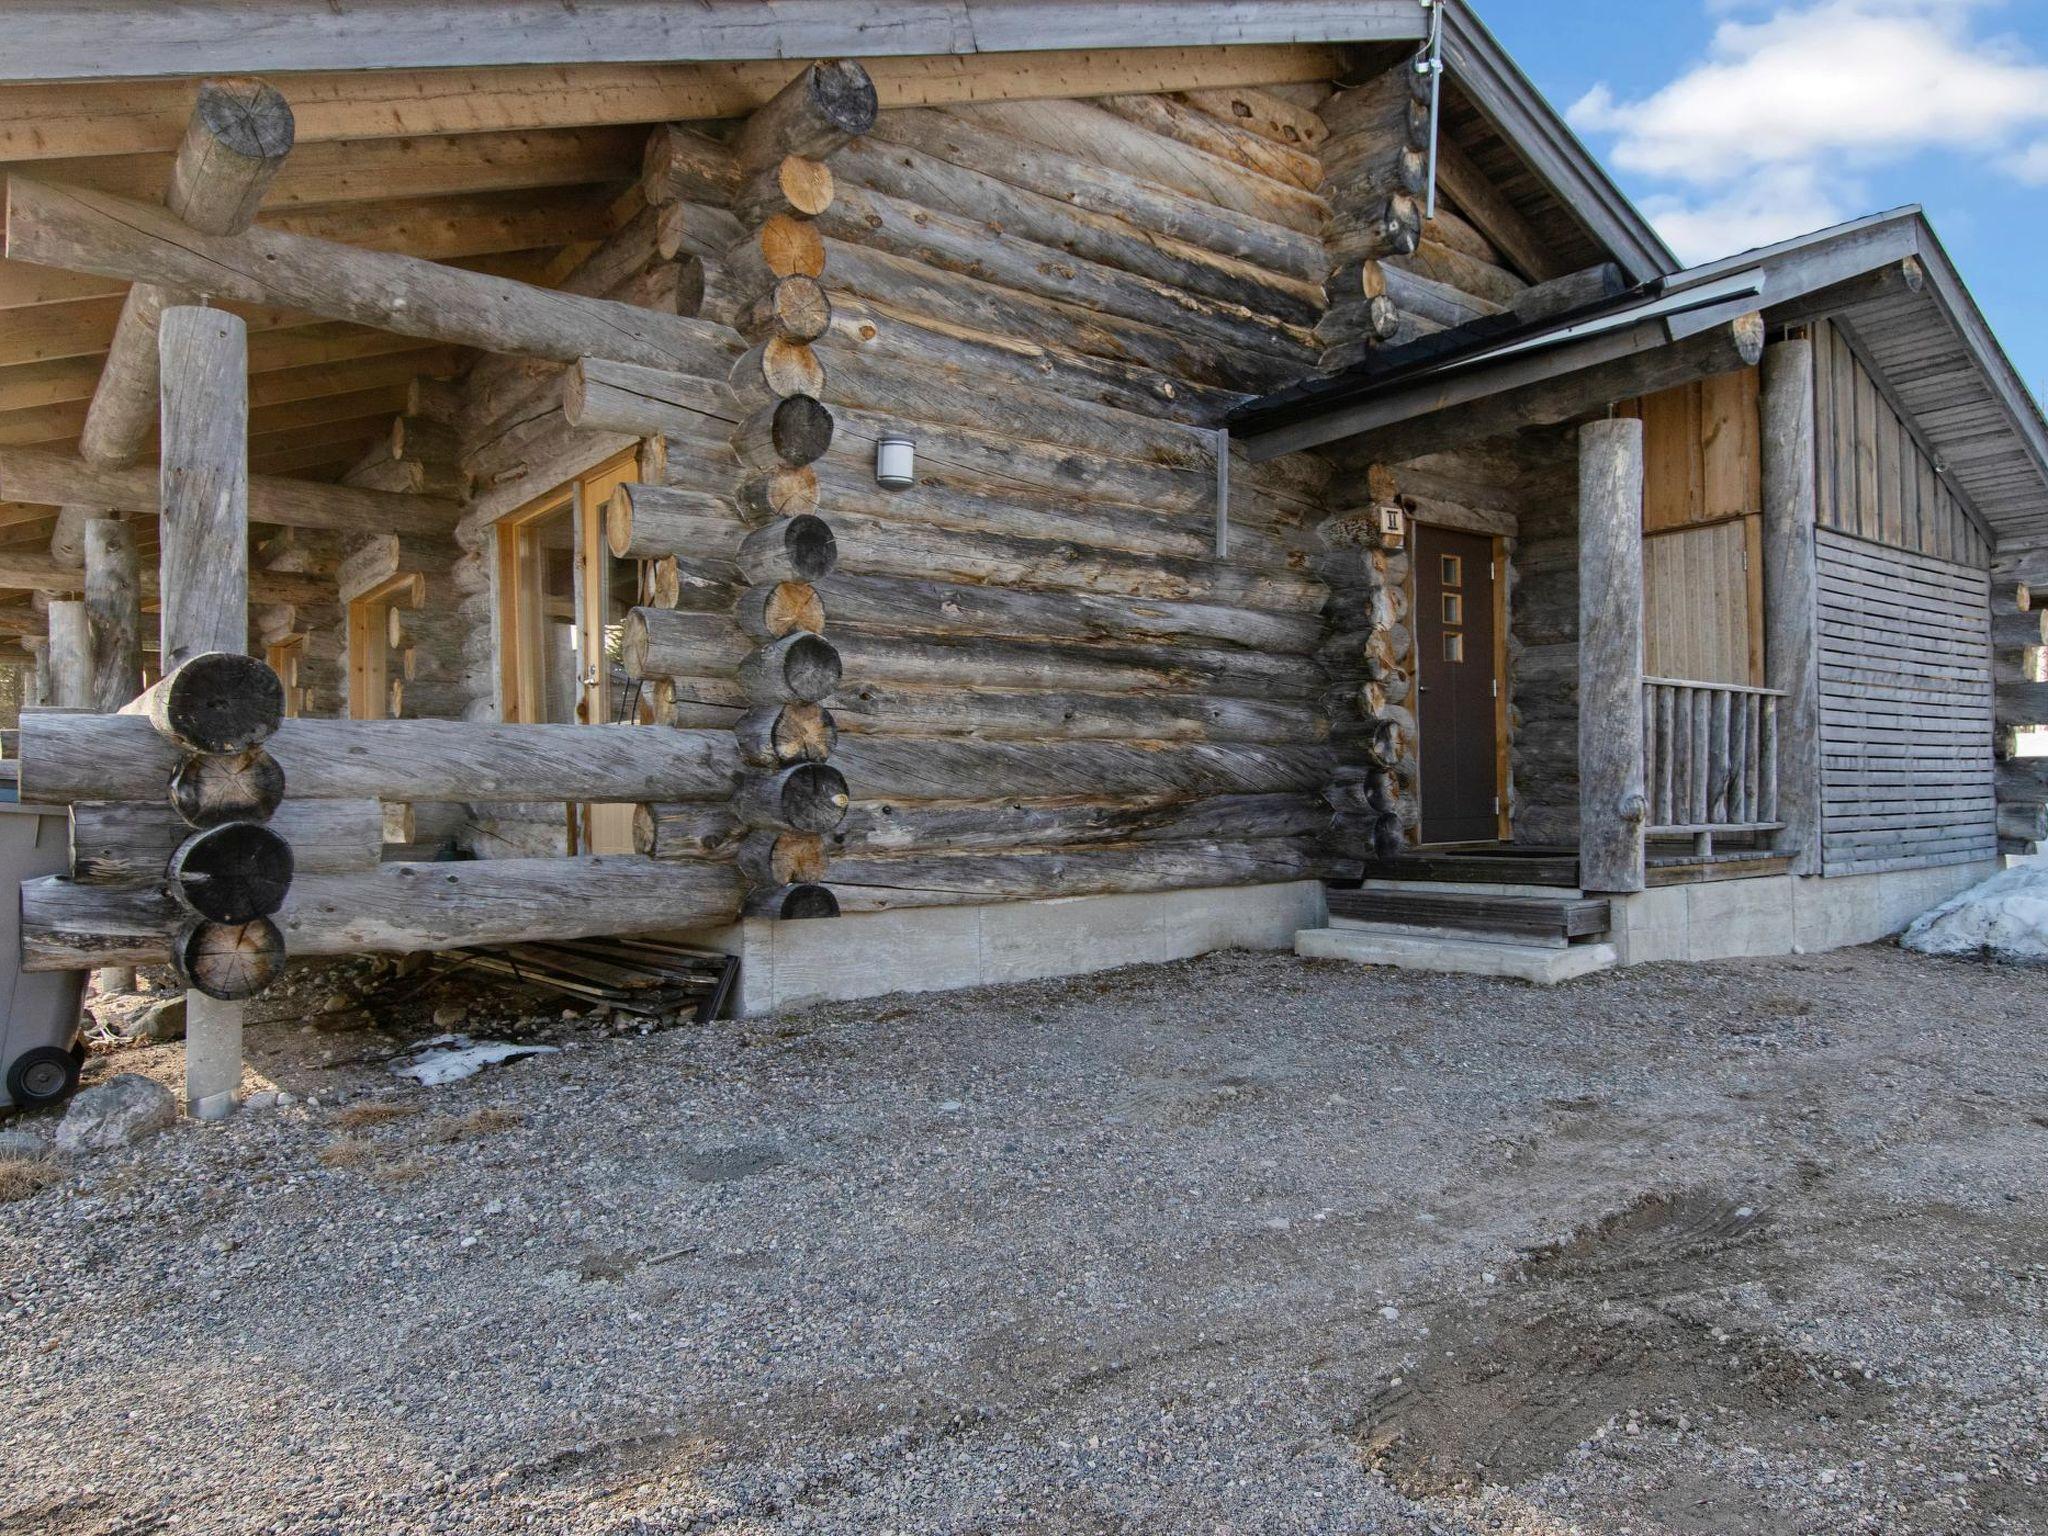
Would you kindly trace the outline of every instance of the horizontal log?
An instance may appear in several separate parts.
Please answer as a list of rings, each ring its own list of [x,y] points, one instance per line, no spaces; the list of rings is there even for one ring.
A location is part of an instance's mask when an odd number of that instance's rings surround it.
[[[1210,692],[1233,698],[1301,701],[1321,687],[1320,673],[1297,656],[1171,644],[1058,642],[968,636],[928,637],[884,635],[834,627],[834,643],[852,682],[1003,690],[1012,689],[1066,690],[1091,693]]]
[[[849,58],[812,62],[769,101],[750,114],[734,143],[734,158],[743,172],[759,169],[788,154],[818,159],[873,127],[879,107],[875,86],[862,64]]]
[[[1996,807],[1996,830],[2001,838],[2032,843],[2048,841],[2048,801],[2037,799],[2025,801],[2001,798]]]
[[[161,879],[170,856],[193,831],[168,803],[158,802],[78,802],[70,808],[71,877],[83,883],[135,883]],[[290,845],[297,875],[350,873],[375,867],[381,859],[382,813],[380,802],[373,800],[291,800],[281,803],[267,824]]]
[[[1102,844],[1225,840],[1242,841],[1313,837],[1328,830],[1333,813],[1318,795],[1280,794],[1137,803],[1119,800],[958,802],[855,799],[843,823],[826,837],[833,859]]]
[[[860,677],[842,685],[831,701],[835,718],[850,734],[948,734],[1029,741],[1098,740],[1182,742],[1316,743],[1328,734],[1328,723],[1307,703],[1234,698],[1208,693],[1138,695],[934,686],[902,687]]]
[[[250,521],[288,527],[346,532],[390,532],[431,536],[449,532],[461,516],[461,507],[452,501],[267,476],[250,476],[248,489]],[[153,465],[123,469],[94,466],[81,459],[35,449],[0,447],[0,500],[40,504],[80,504],[151,516],[159,514],[159,475]]]
[[[727,923],[740,912],[740,878],[722,864],[666,862],[629,855],[381,865],[371,872],[299,878],[274,920],[293,956],[399,953],[610,935],[675,932]],[[81,885],[56,876],[23,883],[23,965],[34,971],[168,963],[182,915],[170,898],[153,889]]]
[[[847,782],[839,770],[830,764],[803,762],[772,772],[748,775],[731,800],[732,812],[749,827],[793,830],[804,833],[827,833],[842,822],[851,799]]]
[[[0,549],[0,587],[49,593],[54,596],[76,594],[83,590],[84,570],[44,554]],[[251,569],[247,575],[250,602],[316,607],[336,601],[333,582],[295,573]],[[156,602],[158,594],[158,571],[147,561],[138,575],[142,601],[147,605]]]
[[[862,576],[842,572],[819,581],[817,589],[834,628],[877,629],[889,632],[1089,640],[1120,639],[1213,641],[1274,654],[1305,655],[1314,649],[1323,631],[1320,617],[1311,613],[1264,613],[1231,605],[1151,600],[1069,591],[1045,593],[997,587]]]
[[[681,201],[697,201],[724,207],[738,191],[742,177],[729,144],[673,122],[652,128],[643,153],[641,187],[648,203],[659,206]]]
[[[741,771],[737,748],[728,731],[656,731],[609,725],[518,725],[435,720],[286,720],[265,744],[294,798],[414,801],[639,800],[723,799]],[[139,717],[31,713],[22,720],[21,777],[25,798],[50,803],[106,800],[159,802],[184,756]]]
[[[607,548],[618,559],[654,560],[686,553],[736,552],[745,526],[739,519],[729,499],[708,493],[629,482],[616,490],[606,507]]]
[[[446,343],[568,362],[591,354],[717,377],[741,349],[729,331],[706,322],[551,290],[391,253],[376,252],[257,227],[238,236],[200,236],[158,207],[85,189],[53,186],[14,176],[7,185],[7,258],[202,291],[226,299],[298,311]]]
[[[940,854],[897,858],[833,858],[827,880],[843,912],[875,911],[935,905],[964,905],[1100,894],[1252,885],[1356,876],[1358,862],[1330,850],[1328,839],[1169,844],[1136,848],[1083,848],[1028,852]]]
[[[1089,211],[907,147],[863,138],[840,151],[832,161],[846,181],[1093,262],[1296,325],[1313,325],[1321,306],[1321,287],[1311,281],[1286,277],[1190,243],[1142,230],[1121,219]]]
[[[1999,685],[1994,691],[1997,720],[2001,723],[2037,728],[2048,727],[2048,682],[2013,682]]]
[[[915,149],[933,157],[1097,214],[1126,220],[1142,229],[1190,243],[1295,279],[1319,283],[1329,267],[1320,237],[1216,205],[1213,200],[1181,193],[1127,171],[1075,157],[1070,146],[1047,147],[942,111],[912,109],[880,114],[869,138]]]
[[[1326,748],[1240,745],[1135,746],[1093,742],[1049,744],[843,736],[832,762],[865,799],[889,798],[943,800],[1051,797],[1080,793],[1093,797],[1201,798],[1214,795],[1316,793],[1328,782],[1334,762]]]
[[[825,235],[916,261],[922,266],[972,276],[1016,292],[1076,305],[1138,323],[1192,333],[1208,339],[1225,360],[1270,369],[1272,359],[1297,364],[1306,363],[1312,344],[1306,315],[1294,323],[1258,312],[1241,302],[1202,296],[1179,284],[1115,268],[1019,237],[1007,228],[995,233],[985,224],[930,209],[906,198],[848,185],[817,222]]]

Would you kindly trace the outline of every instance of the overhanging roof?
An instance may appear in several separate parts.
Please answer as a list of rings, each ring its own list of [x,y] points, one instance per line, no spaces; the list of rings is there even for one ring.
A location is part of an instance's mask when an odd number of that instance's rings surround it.
[[[1801,322],[1826,316],[1847,330],[1962,495],[2005,547],[2048,541],[2048,424],[2003,351],[1921,209],[1909,206],[1678,272],[1611,302],[1501,336],[1498,331],[1404,368],[1366,363],[1241,406],[1229,423],[1257,456],[1325,444],[1461,406],[1526,383],[1537,372],[1558,378],[1611,361],[1619,349],[1671,346],[1740,306],[1762,310],[1767,322]],[[1923,278],[1919,287],[1860,288],[1855,280],[1917,261]]]
[[[1426,32],[1426,12],[1418,0],[1127,0],[1112,4],[1061,0],[579,0],[354,0],[344,6],[324,0],[111,0],[16,0],[0,8],[0,79],[22,81],[232,73],[973,54],[1077,49],[1419,40]]]
[[[1448,73],[1477,110],[1514,149],[1575,220],[1635,281],[1642,282],[1680,270],[1679,264],[1665,243],[1467,5],[1453,2],[1445,12],[1444,53]]]

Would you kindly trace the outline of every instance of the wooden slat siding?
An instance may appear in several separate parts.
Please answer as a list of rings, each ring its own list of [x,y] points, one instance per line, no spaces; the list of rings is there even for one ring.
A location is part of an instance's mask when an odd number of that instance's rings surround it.
[[[1823,528],[1817,534],[1822,731],[1823,873],[1833,876],[1969,862],[1996,854],[1989,625],[1989,580],[1985,572]]]
[[[1969,566],[1987,565],[1991,554],[1983,536],[1838,327],[1822,324],[1815,326],[1818,457],[1818,519],[1820,524],[1871,542]]]
[[[1644,419],[1648,475],[1644,509],[1648,670],[1652,675],[1758,686],[1763,678],[1760,538],[1761,488],[1759,370],[1747,369],[1659,393],[1620,408]]]

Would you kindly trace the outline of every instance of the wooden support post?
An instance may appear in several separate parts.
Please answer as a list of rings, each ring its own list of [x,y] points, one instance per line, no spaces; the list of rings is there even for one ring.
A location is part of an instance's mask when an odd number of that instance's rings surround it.
[[[1610,418],[1579,428],[1580,488],[1580,684],[1579,688],[1580,878],[1585,890],[1628,894],[1645,888],[1644,826],[1647,813],[1643,761],[1644,591],[1642,541],[1644,458],[1642,423]]]
[[[60,708],[84,710],[92,706],[92,658],[87,616],[84,602],[74,599],[61,599],[50,602],[48,611],[49,661],[52,693],[50,702]]]
[[[247,351],[245,322],[224,310],[181,306],[165,310],[159,323],[163,382],[160,477],[161,543],[159,589],[162,617],[162,665],[166,674],[190,658],[209,652],[248,651],[247,463]]]
[[[1792,873],[1812,876],[1821,868],[1821,726],[1818,670],[1814,357],[1810,340],[1783,340],[1767,349],[1763,358],[1761,453],[1763,508],[1764,609],[1767,675],[1770,685],[1786,693],[1777,710],[1779,848],[1793,855]]]
[[[92,708],[102,713],[121,709],[142,690],[141,596],[140,568],[134,527],[116,518],[91,519],[85,530],[84,602],[90,630],[92,651]]]
[[[178,305],[161,312],[158,335],[161,373],[160,543],[161,653],[165,674],[208,652],[246,653],[248,642],[247,406],[247,329],[240,318],[220,310]],[[241,1078],[243,1003],[210,996],[195,986],[188,989],[185,1097],[189,1113],[212,1120],[231,1113]]]
[[[133,527],[115,517],[95,517],[87,522],[84,533],[84,600],[92,651],[92,708],[103,713],[121,709],[141,691],[142,677],[140,562]],[[136,983],[133,967],[106,967],[95,973],[96,990],[103,996],[133,992]]]

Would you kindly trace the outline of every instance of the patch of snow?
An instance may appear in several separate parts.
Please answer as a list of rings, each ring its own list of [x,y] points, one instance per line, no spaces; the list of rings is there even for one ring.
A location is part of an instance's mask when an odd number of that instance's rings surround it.
[[[1924,954],[1955,957],[1983,956],[2011,963],[2048,965],[2048,864],[2027,864],[2008,869],[1924,914],[1908,928],[1901,941],[1904,947]]]
[[[537,1054],[556,1053],[557,1047],[498,1041],[477,1042],[465,1035],[440,1035],[422,1043],[423,1047],[442,1047],[437,1049],[423,1049],[391,1065],[393,1074],[411,1079],[423,1086],[439,1086],[474,1075],[484,1067]]]

